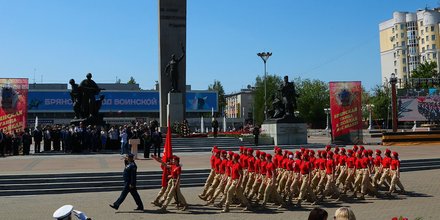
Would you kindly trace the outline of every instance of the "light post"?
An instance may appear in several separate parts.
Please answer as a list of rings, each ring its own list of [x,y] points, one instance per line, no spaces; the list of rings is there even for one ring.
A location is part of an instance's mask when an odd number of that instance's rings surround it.
[[[267,80],[266,63],[268,59],[272,54],[271,52],[264,52],[260,53],[257,53],[258,56],[261,57],[264,63],[264,109],[265,121],[267,118],[267,102],[266,104],[267,96]]]
[[[397,117],[397,99],[396,88],[397,78],[394,73],[392,73],[390,79],[391,88],[392,96],[392,126],[393,132],[397,132],[397,124],[398,126]]]
[[[330,108],[324,108],[324,110],[326,114],[326,126],[325,130],[328,131],[330,129],[329,126],[329,120]]]
[[[374,104],[368,104],[366,105],[368,112],[369,110],[369,125],[368,130],[371,130],[373,126],[372,121],[372,111],[374,107]]]

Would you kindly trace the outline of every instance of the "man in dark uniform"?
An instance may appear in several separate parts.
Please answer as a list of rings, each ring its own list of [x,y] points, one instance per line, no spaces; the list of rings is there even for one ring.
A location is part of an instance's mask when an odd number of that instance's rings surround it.
[[[143,204],[141,200],[140,196],[137,191],[136,184],[137,166],[134,161],[134,155],[130,153],[126,156],[124,161],[125,165],[126,165],[123,173],[124,183],[124,187],[119,198],[114,203],[109,205],[112,208],[117,210],[122,203],[125,199],[129,192],[132,195],[138,207],[134,210],[143,210],[144,208]]]
[[[40,126],[36,126],[38,127],[33,131],[34,145],[34,149],[35,147],[34,153],[40,153],[41,143],[43,136],[43,131],[42,133],[41,128]]]
[[[25,128],[24,133],[21,138],[22,138],[21,143],[22,141],[23,149],[23,155],[29,155],[30,149],[30,147],[32,143],[32,137],[29,132],[29,128]]]

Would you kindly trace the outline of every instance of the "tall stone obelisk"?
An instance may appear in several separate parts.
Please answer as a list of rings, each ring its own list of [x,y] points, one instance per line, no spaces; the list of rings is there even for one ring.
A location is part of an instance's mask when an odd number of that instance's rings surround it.
[[[186,54],[178,63],[178,76],[173,80],[177,80],[175,88],[176,92],[170,93],[172,85],[171,79],[169,75],[167,75],[166,68],[170,61],[173,54],[174,54],[177,60],[182,54],[182,47],[186,49],[186,14],[187,0],[159,0],[159,59],[159,81],[160,103],[160,126],[163,127],[167,126],[167,115],[170,114],[171,124],[176,121],[182,121],[185,117],[186,110],[185,106],[186,100]]]

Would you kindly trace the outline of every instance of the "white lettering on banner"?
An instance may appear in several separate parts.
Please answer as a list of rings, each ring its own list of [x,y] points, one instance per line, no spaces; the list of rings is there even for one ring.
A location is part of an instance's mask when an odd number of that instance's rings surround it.
[[[145,106],[154,105],[158,105],[158,100],[155,98],[151,98],[153,99],[114,99],[114,105],[147,105]]]
[[[44,104],[47,105],[72,105],[72,100],[70,99],[45,99]]]
[[[112,105],[112,99],[104,99],[102,103],[102,105]]]

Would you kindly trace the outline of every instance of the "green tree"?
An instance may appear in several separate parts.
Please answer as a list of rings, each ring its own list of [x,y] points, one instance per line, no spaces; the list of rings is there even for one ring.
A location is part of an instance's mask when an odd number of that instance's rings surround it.
[[[218,95],[218,109],[219,111],[223,111],[225,109],[226,103],[225,94],[224,89],[220,81],[218,80],[214,80],[214,83],[209,85],[208,88],[209,91],[217,91]]]
[[[326,116],[324,108],[329,108],[329,104],[330,100],[329,95],[329,90],[328,83],[318,80],[314,80],[297,78],[293,81],[295,82],[296,90],[299,95],[297,102],[299,114],[302,119],[313,128],[321,128],[325,127],[326,123]]]
[[[261,124],[264,120],[264,95],[265,91],[264,80],[264,76],[257,76],[256,79],[255,86],[254,105],[255,123],[257,124]],[[269,75],[268,73],[266,81],[266,92],[267,90],[266,100],[268,109],[269,109],[273,100],[273,96],[276,95],[280,85],[282,84],[282,79],[280,76],[276,75]]]
[[[126,83],[129,84],[136,84],[136,79],[135,81],[134,77],[131,76],[128,82]]]
[[[432,61],[428,62],[428,61],[418,65],[416,69],[412,71],[411,77],[414,78],[429,78],[438,77],[437,64],[435,61]]]
[[[377,85],[373,90],[373,93],[370,99],[370,103],[374,105],[372,114],[373,116],[373,121],[376,119],[386,121],[384,120],[388,120],[388,113],[391,102],[391,91],[390,87]]]

